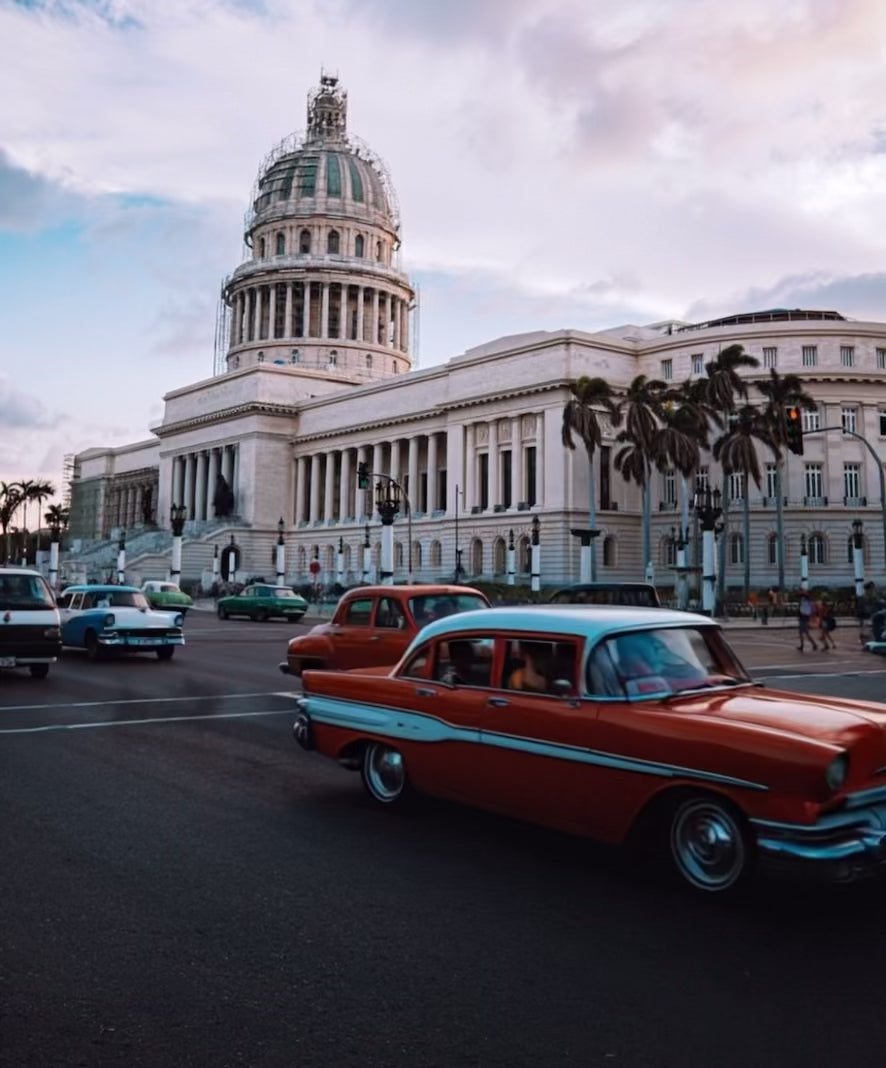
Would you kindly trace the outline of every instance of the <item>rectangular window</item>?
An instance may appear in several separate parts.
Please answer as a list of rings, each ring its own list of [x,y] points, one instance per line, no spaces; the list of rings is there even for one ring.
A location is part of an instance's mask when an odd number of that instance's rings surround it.
[[[705,492],[709,484],[709,471],[708,467],[701,467],[696,471],[695,480],[695,493],[701,493]]]
[[[860,496],[860,465],[857,463],[845,463],[843,472],[844,488],[844,497],[851,499],[858,499]]]
[[[691,357],[691,374],[702,374],[704,369],[703,364],[703,354],[693,354]]]
[[[437,503],[439,509],[447,509],[447,493],[448,489],[447,480],[447,468],[439,471],[438,480],[438,488]]]
[[[766,493],[767,498],[773,498],[777,497],[777,465],[774,463],[766,463],[765,467]]]
[[[536,446],[528,446],[525,451],[526,469],[526,501],[530,507],[536,505],[537,484],[536,461]]]
[[[812,431],[818,431],[821,427],[821,423],[820,412],[816,409],[808,410],[802,409],[802,429],[804,433]]]
[[[511,450],[506,450],[501,453],[501,479],[502,481],[500,499],[503,505],[507,508],[512,507],[512,496],[511,492],[512,480],[512,454]]]
[[[857,407],[843,407],[841,413],[842,430],[844,434],[857,433]]]
[[[878,415],[879,413],[879,436],[886,436],[886,410],[880,409]]]
[[[728,489],[729,499],[733,501],[742,501],[744,497],[744,476],[742,472],[731,472],[728,477]]]
[[[841,346],[840,350],[841,366],[846,367],[854,367],[854,346]]]
[[[483,453],[478,456],[479,478],[479,505],[485,511],[489,506],[489,457],[488,453]]]
[[[878,348],[876,351],[876,368],[882,370],[886,369],[886,349],[882,348]]]
[[[676,472],[672,469],[663,472],[663,484],[664,502],[669,505],[676,505]]]
[[[777,365],[777,347],[763,347],[763,368],[775,368]]]
[[[666,381],[673,379],[673,363],[672,359],[666,359],[661,361],[661,372],[662,378]]]
[[[817,364],[817,346],[802,346],[802,365],[805,367],[815,367]]]
[[[823,496],[823,484],[822,465],[817,463],[805,464],[805,495],[807,499],[820,500]]]
[[[611,506],[611,447],[603,445],[599,451],[599,485],[598,489],[599,493],[601,510],[608,510]]]

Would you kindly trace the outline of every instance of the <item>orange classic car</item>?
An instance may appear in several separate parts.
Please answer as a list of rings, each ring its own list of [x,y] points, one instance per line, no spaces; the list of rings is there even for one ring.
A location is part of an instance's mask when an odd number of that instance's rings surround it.
[[[398,661],[417,632],[428,622],[454,614],[489,607],[489,601],[483,593],[468,586],[429,585],[386,585],[358,587],[346,593],[339,602],[331,621],[314,626],[308,633],[290,639],[287,650],[287,658],[277,666],[285,674],[301,676],[303,670],[311,668],[336,669],[392,665]]]
[[[783,861],[844,882],[881,867],[886,859],[886,705],[800,695],[761,688],[746,674],[714,620],[665,609],[563,607],[492,608],[441,620],[423,628],[391,671],[306,672],[293,731],[299,744],[361,771],[364,785],[374,800],[390,806],[414,791],[480,807],[561,830],[616,843],[635,837],[665,858],[680,878],[699,891],[726,892],[746,881],[760,860]]]

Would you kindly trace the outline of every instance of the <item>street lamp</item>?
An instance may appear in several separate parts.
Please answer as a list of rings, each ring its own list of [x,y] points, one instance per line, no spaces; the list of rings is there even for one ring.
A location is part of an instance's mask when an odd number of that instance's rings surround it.
[[[370,581],[371,565],[371,556],[370,527],[367,522],[364,527],[363,557],[362,564],[362,582],[367,585]]]
[[[121,529],[118,544],[117,575],[117,582],[121,585],[125,584],[126,549],[125,534],[125,529]]]
[[[540,589],[540,521],[538,515],[533,515],[531,522],[530,578],[530,587],[533,592],[538,592]]]
[[[800,538],[800,589],[804,592],[808,591],[809,585],[809,568],[808,545],[805,533],[801,533]]]
[[[343,538],[340,535],[336,557],[336,582],[341,588],[344,584],[344,545]]]
[[[398,483],[392,480],[378,480],[375,487],[376,504],[382,525],[381,560],[381,583],[391,585],[394,579],[393,540],[393,527],[394,519],[400,508],[400,487]]]
[[[52,589],[56,590],[58,582],[59,562],[59,546],[61,525],[58,519],[53,519],[49,521],[50,537],[49,583]]]
[[[281,515],[277,525],[278,534],[276,546],[276,584],[278,588],[285,586],[285,545],[284,538],[285,522]]]
[[[461,550],[459,546],[459,502],[461,493],[459,485],[455,484],[455,491],[454,535],[455,563],[455,573],[454,580],[457,585],[460,581],[461,571]]]
[[[718,530],[718,522],[722,515],[721,501],[722,497],[719,489],[711,490],[709,485],[702,491],[697,492],[694,499],[694,509],[701,525],[703,542],[702,547],[702,590],[703,598],[702,609],[703,613],[710,616],[714,615],[716,574],[715,563],[715,536]]]
[[[856,598],[859,603],[864,596],[864,547],[863,524],[862,520],[856,518],[852,523],[853,561],[854,567],[855,589]]]
[[[688,573],[694,569],[689,566],[687,555],[689,543],[689,526],[676,528],[671,526],[669,542],[674,551],[674,569],[677,575],[677,601],[679,610],[687,610],[689,596]]]
[[[173,536],[171,558],[170,581],[176,584],[180,583],[182,564],[182,537],[185,523],[187,519],[187,508],[183,505],[177,505],[173,503],[170,510],[170,524]]]
[[[515,559],[516,555],[515,548],[514,532],[511,528],[508,537],[506,560],[506,584],[510,586],[515,585]]]

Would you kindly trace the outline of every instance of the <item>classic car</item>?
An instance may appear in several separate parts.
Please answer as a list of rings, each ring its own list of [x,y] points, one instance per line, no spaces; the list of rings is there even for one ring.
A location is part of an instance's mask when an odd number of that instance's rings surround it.
[[[121,585],[89,585],[69,585],[58,598],[63,646],[85,650],[90,659],[95,660],[112,653],[131,653],[154,652],[160,661],[172,659],[176,647],[185,644],[182,630],[183,618],[182,613],[153,610],[140,588]]]
[[[189,608],[193,608],[193,600],[190,595],[183,592],[177,584],[169,581],[150,580],[143,583],[141,589],[152,608],[178,612],[185,616]]]
[[[650,583],[632,582],[598,582],[577,584],[557,590],[550,598],[549,603],[556,604],[616,605],[623,606],[657,607],[661,604],[656,587]]]
[[[691,887],[712,893],[730,891],[747,881],[760,861],[777,862],[844,882],[882,868],[886,855],[886,705],[763,689],[747,675],[714,620],[668,609],[543,607],[482,610],[432,623],[418,634],[399,663],[387,671],[305,672],[293,731],[299,744],[361,771],[364,785],[374,800],[390,806],[413,790],[604,841],[643,843]]]
[[[270,584],[254,583],[246,586],[240,593],[220,598],[217,602],[217,614],[220,619],[226,619],[232,616],[246,616],[253,620],[265,621],[273,617],[281,617],[291,622],[299,621],[308,609],[307,601],[288,587],[280,587]]]
[[[52,592],[41,574],[37,571],[12,567],[0,567],[0,669],[26,667],[33,678],[46,678],[52,663],[56,661],[61,649],[59,613]]]
[[[331,620],[314,626],[308,633],[291,639],[287,651],[287,659],[277,666],[283,673],[298,676],[307,668],[343,669],[393,664],[398,661],[414,636],[427,622],[449,615],[488,607],[490,603],[483,593],[469,587],[428,584],[396,586],[387,585],[356,587],[342,596]]]

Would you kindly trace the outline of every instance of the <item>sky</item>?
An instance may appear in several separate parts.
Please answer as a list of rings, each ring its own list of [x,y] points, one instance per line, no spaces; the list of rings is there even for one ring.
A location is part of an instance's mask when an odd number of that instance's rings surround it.
[[[695,320],[781,306],[836,309],[849,318],[884,321],[886,312],[886,5],[876,0],[324,0],[0,0],[0,480],[46,478],[61,488],[63,457],[87,449],[144,440],[163,417],[163,393],[211,376],[220,283],[243,259],[243,217],[261,160],[286,134],[306,128],[306,99],[323,70],[337,75],[348,94],[348,129],[384,159],[397,192],[402,222],[402,266],[419,289],[418,364],[427,368],[502,335],[563,328],[589,331],[672,319]]]

